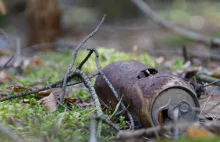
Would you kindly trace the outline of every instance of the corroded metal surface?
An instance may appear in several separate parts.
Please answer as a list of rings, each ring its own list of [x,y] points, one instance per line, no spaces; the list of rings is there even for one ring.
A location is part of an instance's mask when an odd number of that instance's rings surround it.
[[[171,109],[166,107],[162,108],[166,103],[169,103],[173,105],[178,105],[173,102],[180,102],[184,100],[191,107],[199,107],[199,103],[193,90],[186,82],[181,79],[166,72],[158,71],[143,64],[137,61],[122,61],[113,63],[103,69],[103,71],[118,93],[124,103],[132,113],[140,122],[143,127],[148,127],[154,125],[159,125],[157,119],[159,114],[155,113],[152,113],[152,111],[163,111],[163,109]],[[118,103],[114,96],[112,92],[101,76],[98,76],[95,83],[95,89],[98,95],[105,105],[113,110]],[[167,97],[171,96],[170,99],[161,99],[164,93]],[[169,89],[169,94],[167,95],[166,90]],[[194,121],[194,116],[193,116],[190,121]],[[175,99],[172,99],[172,95],[175,95]],[[192,114],[196,115],[197,112]],[[181,105],[184,107],[187,105]],[[155,110],[156,107],[159,110]],[[171,102],[166,102],[170,100]],[[178,95],[174,94],[177,93]]]

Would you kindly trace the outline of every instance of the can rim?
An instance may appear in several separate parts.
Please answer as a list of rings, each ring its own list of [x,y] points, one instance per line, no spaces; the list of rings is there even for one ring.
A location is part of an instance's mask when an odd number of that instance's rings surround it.
[[[152,109],[155,102],[156,98],[158,98],[159,95],[168,90],[172,88],[182,89],[183,90],[190,94],[194,101],[196,108],[201,108],[200,107],[199,101],[198,99],[195,92],[193,90],[186,87],[180,86],[170,86],[172,87],[168,87],[159,92],[158,94],[153,97],[152,101],[152,105],[150,107],[150,116],[151,124],[155,127],[156,125],[153,119]],[[199,114],[200,112],[200,110],[199,109],[194,111],[196,111],[196,114]],[[169,135],[165,135],[167,136],[166,137],[171,138],[173,137]],[[199,118],[195,118],[195,122],[197,119]]]

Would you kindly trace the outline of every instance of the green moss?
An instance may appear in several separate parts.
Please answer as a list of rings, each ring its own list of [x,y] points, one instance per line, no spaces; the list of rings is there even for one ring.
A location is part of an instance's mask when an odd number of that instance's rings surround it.
[[[24,140],[37,140],[41,141],[45,140],[50,141],[88,141],[89,135],[89,130],[90,124],[88,116],[95,112],[95,108],[86,108],[82,109],[77,107],[73,103],[71,111],[66,111],[62,108],[60,108],[54,112],[48,113],[37,101],[32,94],[31,96],[24,97],[29,100],[29,103],[24,103],[22,98],[12,100],[3,102],[0,103],[0,121],[13,131],[20,137]],[[68,52],[64,53],[52,52],[42,53],[40,57],[43,61],[44,64],[40,66],[32,65],[27,69],[23,73],[24,76],[19,79],[14,78],[13,84],[24,86],[28,86],[36,83],[43,85],[46,85],[47,80],[51,83],[56,81],[65,76],[68,66],[72,59],[72,53]],[[151,66],[155,66],[155,62],[150,56],[145,53],[141,53],[138,57],[134,57],[129,53],[122,52],[112,49],[98,48],[99,55],[102,68],[113,62],[125,60],[132,60],[136,59],[146,64]],[[113,141],[115,134],[107,125],[103,124],[101,141]],[[96,70],[97,72],[94,54],[83,67],[83,70],[88,74],[94,73]],[[71,92],[70,96],[74,98],[80,98],[84,102],[91,98],[89,93],[85,90],[80,89],[76,92]],[[76,66],[80,63],[89,52],[85,50],[79,51],[76,61]],[[120,125],[124,128],[126,124],[123,118],[121,118]],[[8,86],[10,84],[4,84],[1,88]]]

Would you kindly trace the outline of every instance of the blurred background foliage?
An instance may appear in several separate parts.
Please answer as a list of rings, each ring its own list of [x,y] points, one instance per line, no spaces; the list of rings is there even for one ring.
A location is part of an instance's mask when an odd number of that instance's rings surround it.
[[[97,0],[55,0],[51,0],[50,3],[55,3],[59,4],[57,9],[60,13],[61,35],[60,32],[52,33],[60,39],[64,39],[65,35],[70,35],[74,37],[79,37],[84,30],[90,29],[99,22],[100,18],[103,14],[108,14],[105,24],[109,26],[119,26],[126,27],[126,25],[139,27],[140,25],[148,27],[151,29],[153,28],[147,24],[149,20],[131,1],[125,0],[113,0],[109,1]],[[183,25],[191,29],[196,30],[203,32],[208,31],[217,35],[216,30],[219,26],[220,20],[220,2],[217,0],[171,0],[167,1],[161,0],[153,1],[155,0],[145,0],[149,5],[163,17],[168,20],[180,25]],[[30,30],[28,24],[31,20],[28,20],[28,15],[34,15],[34,10],[36,15],[44,15],[41,13],[45,13],[42,6],[34,9],[29,13],[28,7],[32,9],[34,8],[26,3],[32,1],[24,0],[0,0],[5,5],[6,13],[0,15],[0,27],[4,27],[5,31],[10,34],[21,37],[23,45],[27,45],[30,36],[28,32]],[[33,1],[34,5],[41,5],[38,3],[46,2],[49,4],[48,0],[40,0],[36,1]],[[52,38],[47,40],[43,40],[44,42],[48,41],[49,42],[58,40],[56,38]],[[35,29],[39,30],[44,27],[42,26],[38,27],[35,27]],[[0,3],[0,12],[3,9]],[[38,42],[32,42],[33,45]],[[35,31],[33,27],[31,31]],[[57,31],[60,28],[56,27]],[[119,31],[124,29],[122,27]]]

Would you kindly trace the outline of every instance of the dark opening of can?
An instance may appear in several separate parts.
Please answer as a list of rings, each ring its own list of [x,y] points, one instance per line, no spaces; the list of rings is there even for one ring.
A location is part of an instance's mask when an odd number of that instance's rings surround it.
[[[168,109],[165,109],[160,112],[158,112],[158,121],[160,125],[165,125],[169,123],[171,121],[172,121],[168,115]]]
[[[158,71],[157,70],[153,68],[148,68],[150,69],[146,69],[141,71],[140,72],[137,77],[139,79],[143,78],[148,77],[151,75],[154,75],[158,73]]]

